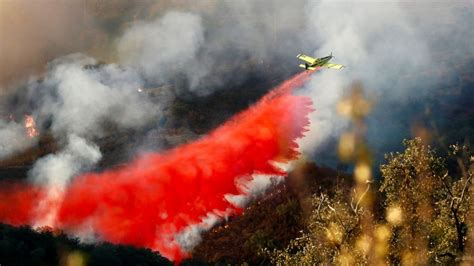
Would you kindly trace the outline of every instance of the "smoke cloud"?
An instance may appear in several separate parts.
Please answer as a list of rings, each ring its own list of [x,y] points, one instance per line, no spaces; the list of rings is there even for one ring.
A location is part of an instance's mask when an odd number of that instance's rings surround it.
[[[120,128],[135,128],[143,125],[158,117],[158,109],[145,97],[137,89],[143,86],[143,81],[135,71],[112,64],[100,66],[96,66],[97,62],[92,58],[79,55],[71,55],[52,62],[51,70],[42,82],[33,84],[30,89],[40,94],[33,97],[36,102],[40,98],[39,117],[46,117],[52,120],[51,130],[58,136],[73,134],[89,138],[101,136],[107,130],[105,122],[112,123]]]
[[[39,1],[17,0],[1,0],[0,5],[0,64],[0,95],[8,94],[15,90],[17,85],[33,74],[41,74],[45,72],[44,66],[49,61],[61,56],[76,52],[86,53],[100,59],[109,61],[114,59],[116,55],[112,48],[114,40],[128,24],[136,18],[146,19],[173,6],[180,6],[174,1],[139,1],[117,0],[113,1],[89,0],[70,0],[66,1],[58,0]]]
[[[118,48],[120,60],[125,64],[132,66],[140,71],[145,78],[151,83],[169,83],[171,78],[180,73],[186,74],[193,88],[202,76],[208,74],[207,72],[200,73],[199,70],[206,71],[205,67],[201,67],[196,59],[197,53],[204,41],[204,30],[200,16],[194,14],[179,12],[169,12],[150,23],[138,22],[128,29],[118,41]]]
[[[337,135],[347,122],[338,116],[335,109],[337,102],[353,81],[361,81],[369,94],[377,99],[376,108],[369,120],[369,139],[375,150],[381,153],[395,149],[402,138],[409,136],[411,121],[405,119],[416,115],[422,107],[416,102],[428,98],[441,79],[448,78],[454,73],[453,69],[445,66],[446,62],[453,62],[468,54],[473,55],[472,45],[466,44],[467,36],[474,36],[468,26],[474,23],[473,10],[464,8],[469,6],[469,1],[437,2],[428,2],[414,3],[391,1],[382,3],[353,1],[308,1],[306,10],[307,26],[305,33],[313,47],[307,53],[323,56],[333,52],[336,62],[347,65],[343,71],[326,70],[314,75],[303,93],[311,96],[318,111],[311,116],[311,133],[300,143],[309,153],[313,153],[326,144],[328,140]],[[451,58],[441,57],[448,52]],[[456,50],[452,53],[449,47]],[[437,72],[445,72],[442,76]]]
[[[37,117],[46,118],[51,124],[50,129],[57,139],[66,143],[64,148],[55,154],[48,155],[36,161],[29,175],[32,182],[45,187],[46,195],[38,202],[39,206],[36,212],[35,226],[41,226],[46,225],[55,227],[57,214],[65,196],[67,186],[72,178],[84,171],[92,169],[102,156],[100,150],[92,141],[108,132],[110,134],[113,130],[134,128],[138,128],[150,123],[154,119],[159,119],[159,109],[137,90],[144,85],[142,79],[135,71],[112,64],[106,65],[100,65],[92,58],[77,54],[57,59],[51,63],[49,72],[41,82],[30,84],[30,89],[35,100],[41,99],[36,113]],[[82,233],[84,237],[90,235]]]
[[[89,143],[85,140],[75,135],[70,135],[66,147],[58,153],[45,156],[37,161],[30,173],[33,178],[33,182],[41,184],[54,185],[54,186],[65,187],[71,177],[83,170],[87,170],[100,160],[101,156],[100,150],[96,145]]]
[[[24,126],[23,125],[13,121],[8,121],[0,120],[0,160],[8,157],[15,153],[20,152],[34,144],[37,140],[27,137]]]
[[[246,81],[248,77],[261,75],[265,77],[277,75],[286,69],[285,63],[294,64],[294,55],[299,51],[295,43],[304,44],[296,29],[302,26],[304,20],[300,10],[303,6],[303,1],[290,2],[284,1],[268,2],[248,1],[244,3],[234,1],[210,2],[208,8],[168,12],[152,21],[139,21],[134,23],[117,42],[119,57],[122,62],[140,70],[149,84],[175,83],[179,93],[191,93],[192,95],[205,96],[219,89],[229,89],[229,84],[235,87]]]
[[[34,225],[36,227],[47,226],[52,227],[56,227],[56,219],[57,213],[64,197],[64,193],[68,184],[72,177],[84,170],[88,170],[96,164],[100,160],[102,156],[98,147],[75,135],[69,135],[67,146],[62,150],[56,154],[48,155],[36,161],[34,166],[30,173],[30,177],[33,183],[47,188],[46,194],[43,198],[39,200],[36,212],[37,218]]]

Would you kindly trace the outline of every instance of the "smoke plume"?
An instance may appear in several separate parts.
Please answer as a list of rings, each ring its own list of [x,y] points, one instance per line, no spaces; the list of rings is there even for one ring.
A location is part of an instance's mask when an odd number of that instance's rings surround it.
[[[153,20],[138,21],[132,24],[117,41],[119,58],[121,62],[139,69],[147,82],[152,85],[167,83],[175,84],[180,93],[189,93],[200,96],[206,96],[217,90],[237,87],[249,77],[260,75],[265,77],[277,75],[286,69],[285,63],[294,64],[294,56],[298,51],[294,43],[303,44],[301,37],[295,29],[303,25],[304,20],[300,11],[304,2],[298,1],[291,3],[285,1],[265,2],[251,1],[243,3],[233,1],[209,2],[207,6],[196,9],[179,7],[177,11],[171,11]]]
[[[101,158],[101,154],[97,146],[89,143],[85,140],[74,135],[70,135],[68,141],[67,146],[57,154],[51,154],[37,160],[30,174],[33,183],[47,188],[45,197],[39,200],[36,215],[34,226],[37,227],[45,226],[56,227],[56,217],[58,209],[63,199],[65,190],[71,178],[82,171],[88,170],[98,162]]]
[[[133,70],[112,64],[100,66],[94,66],[98,63],[92,58],[81,55],[72,55],[53,61],[50,65],[50,70],[44,80],[40,83],[30,84],[34,101],[40,102],[38,109],[38,116],[51,119],[51,129],[58,137],[73,134],[89,138],[102,136],[107,129],[105,121],[121,128],[132,128],[141,126],[158,117],[158,109],[147,99],[136,90],[144,85],[139,75]]]
[[[22,151],[27,148],[36,143],[36,139],[30,138],[26,135],[25,129],[23,125],[14,121],[6,121],[0,120],[0,159],[4,159],[11,155]]]
[[[424,107],[420,103],[428,104],[433,92],[443,81],[458,73],[450,64],[474,54],[472,46],[466,43],[468,36],[474,37],[470,26],[474,21],[472,3],[466,1],[409,3],[400,1],[390,1],[382,3],[353,1],[308,1],[306,10],[307,24],[305,35],[313,46],[307,53],[324,56],[332,52],[335,57],[332,61],[348,66],[342,71],[327,70],[315,75],[307,85],[304,94],[311,96],[319,111],[311,116],[311,133],[300,143],[308,153],[314,154],[342,130],[346,122],[337,115],[335,107],[337,102],[353,81],[361,81],[369,95],[376,99],[376,107],[368,122],[368,139],[373,148],[381,154],[397,148],[402,138],[409,137],[411,122],[408,118],[417,115]]]
[[[200,62],[196,59],[197,53],[204,41],[204,30],[201,19],[198,15],[188,13],[176,12],[170,12],[150,23],[138,22],[127,30],[120,39],[118,45],[119,56],[122,62],[139,70],[150,83],[168,83],[172,80],[166,80],[175,76],[180,73],[184,73],[188,77],[192,87],[198,82],[201,76],[209,73],[199,73],[199,70],[206,71],[205,67],[200,66]]]

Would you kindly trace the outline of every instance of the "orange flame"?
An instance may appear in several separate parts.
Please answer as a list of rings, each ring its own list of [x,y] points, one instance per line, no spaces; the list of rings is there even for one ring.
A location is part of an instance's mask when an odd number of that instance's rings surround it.
[[[25,115],[25,120],[24,124],[26,132],[26,135],[27,133],[28,137],[33,138],[39,135],[39,131],[36,128],[36,124],[32,116],[30,115]]]

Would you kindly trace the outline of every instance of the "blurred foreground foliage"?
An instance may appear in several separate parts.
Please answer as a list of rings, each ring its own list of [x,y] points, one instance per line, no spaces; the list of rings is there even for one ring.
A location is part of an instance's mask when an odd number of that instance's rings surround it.
[[[352,265],[356,264],[383,265],[472,265],[474,261],[471,255],[474,253],[472,241],[473,215],[469,212],[474,200],[472,178],[474,171],[474,155],[468,144],[462,145],[457,144],[449,146],[448,150],[442,157],[428,144],[428,139],[418,137],[403,141],[404,151],[385,155],[386,162],[380,166],[381,180],[373,180],[372,155],[366,144],[366,128],[365,119],[371,110],[371,101],[364,96],[362,84],[355,82],[350,94],[339,102],[338,110],[341,115],[350,119],[352,127],[341,136],[339,143],[339,155],[341,160],[355,164],[353,173],[355,184],[351,193],[347,193],[336,186],[332,194],[313,194],[312,199],[312,212],[306,222],[307,226],[299,237],[292,240],[286,248],[278,250],[264,249],[275,265],[296,265],[333,264]]]
[[[273,263],[281,265],[338,264],[352,265],[357,264],[421,265],[434,264],[452,265],[464,263],[468,265],[473,262],[469,255],[473,251],[466,248],[468,233],[473,221],[468,219],[468,212],[471,204],[472,180],[474,165],[474,157],[468,146],[452,145],[450,153],[444,158],[437,155],[433,149],[419,138],[404,141],[405,149],[402,153],[391,153],[386,156],[387,162],[380,167],[382,177],[378,191],[372,191],[379,202],[375,202],[373,208],[357,207],[353,198],[336,186],[334,194],[325,194],[313,195],[313,211],[307,222],[307,226],[301,236],[291,241],[285,249],[273,251],[266,250],[271,256]],[[448,170],[448,161],[458,162],[458,169]],[[372,217],[374,222],[368,226],[364,224],[364,215]]]

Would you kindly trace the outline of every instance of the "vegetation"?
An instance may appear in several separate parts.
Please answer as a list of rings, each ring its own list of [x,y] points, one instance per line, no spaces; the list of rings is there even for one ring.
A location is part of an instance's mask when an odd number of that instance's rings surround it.
[[[257,264],[269,262],[268,256],[266,256],[259,251],[265,248],[273,249],[278,248],[284,248],[292,238],[295,238],[303,227],[300,223],[301,219],[301,209],[296,197],[291,188],[284,184],[275,188],[274,192],[258,200],[248,207],[241,216],[235,217],[207,232],[202,236],[203,240],[193,251],[193,258],[198,259],[212,263],[223,263],[240,264],[244,263]]]
[[[448,158],[441,158],[427,145],[422,143],[420,138],[404,141],[405,151],[401,153],[394,153],[387,155],[387,163],[381,166],[382,180],[376,197],[381,200],[380,207],[385,215],[379,215],[372,209],[358,205],[353,197],[347,197],[341,188],[335,188],[334,194],[313,195],[313,210],[305,231],[300,237],[294,239],[284,250],[268,251],[274,263],[282,265],[323,264],[341,263],[358,264],[401,264],[405,265],[420,264],[459,264],[467,254],[466,243],[469,225],[468,214],[474,166],[472,154],[466,146],[453,145]],[[459,164],[461,176],[452,176],[447,167],[446,159],[455,159]]]
[[[283,265],[336,264],[352,265],[357,264],[384,265],[416,265],[439,264],[448,265],[465,263],[467,265],[473,262],[472,255],[472,237],[468,238],[469,228],[473,228],[472,213],[468,213],[473,200],[473,191],[474,157],[468,145],[451,145],[448,154],[442,158],[421,137],[403,141],[406,150],[401,152],[386,154],[386,163],[380,166],[381,181],[376,184],[372,178],[370,154],[364,143],[364,116],[370,111],[370,104],[363,98],[360,87],[356,84],[351,96],[341,102],[339,111],[353,120],[353,129],[341,136],[339,151],[341,159],[355,162],[354,177],[356,183],[352,193],[346,193],[338,186],[332,195],[323,193],[312,196],[312,213],[302,234],[293,240],[284,250],[265,250],[274,264]],[[373,189],[374,184],[379,190]]]
[[[54,233],[48,230],[37,232],[25,226],[17,228],[7,225],[0,224],[0,264],[3,265],[173,265],[170,261],[156,253],[150,250],[121,245],[115,245],[107,243],[91,244],[82,244],[76,239],[71,239],[60,233]]]
[[[469,206],[469,187],[472,180],[472,171],[470,159],[471,154],[466,146],[453,145],[451,155],[461,162],[459,166],[463,169],[460,176],[451,176],[444,159],[436,156],[429,146],[422,144],[420,139],[405,141],[406,149],[404,153],[391,154],[387,156],[388,164],[382,166],[381,170],[384,177],[380,190],[386,195],[385,205],[389,210],[398,209],[403,218],[398,218],[397,227],[393,234],[394,241],[390,250],[390,261],[400,261],[404,252],[418,261],[427,258],[430,263],[436,262],[451,263],[461,258],[464,252],[467,233],[466,219]],[[466,171],[466,166],[471,169]]]

